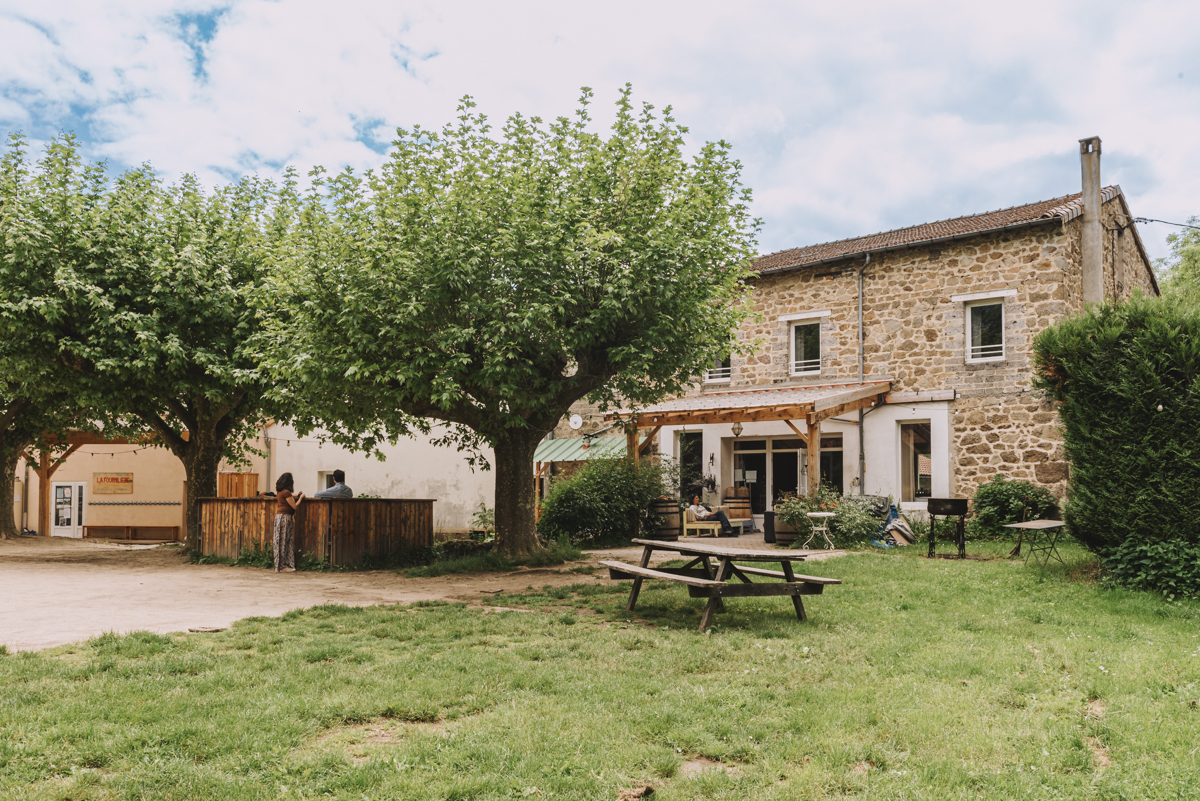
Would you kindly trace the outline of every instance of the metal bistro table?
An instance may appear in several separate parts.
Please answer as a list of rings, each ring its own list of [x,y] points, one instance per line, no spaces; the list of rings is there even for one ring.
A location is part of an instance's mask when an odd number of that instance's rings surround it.
[[[632,579],[633,583],[627,605],[627,611],[633,611],[643,581],[648,578],[687,584],[691,597],[705,597],[709,599],[701,619],[701,632],[709,627],[716,612],[724,610],[723,597],[791,596],[798,619],[805,622],[806,615],[800,596],[822,594],[825,584],[840,584],[842,580],[794,574],[791,563],[805,560],[803,552],[782,553],[778,551],[735,548],[709,544],[633,539],[634,543],[645,547],[640,562],[637,566],[618,561],[600,561],[601,565],[609,568],[610,578],[619,580]],[[671,551],[695,558],[680,568],[649,568],[650,557],[655,550]],[[780,562],[782,572],[734,564],[738,562]],[[782,582],[754,583],[749,576],[783,579]],[[735,576],[742,583],[730,583]],[[714,567],[712,563],[714,559],[719,563]]]
[[[812,520],[812,531],[808,539],[802,546],[806,550],[819,533],[824,541],[826,549],[834,549],[835,547],[830,538],[829,533],[829,522],[836,514],[832,512],[809,512],[805,515]]]
[[[1056,542],[1066,523],[1062,520],[1034,520],[1004,525],[1007,527],[1029,532],[1027,543],[1029,547],[1025,562],[1033,555],[1036,565],[1039,559],[1033,554],[1038,553],[1043,554],[1041,563],[1044,568],[1052,557],[1058,560],[1061,564],[1065,564],[1058,553],[1056,547]]]

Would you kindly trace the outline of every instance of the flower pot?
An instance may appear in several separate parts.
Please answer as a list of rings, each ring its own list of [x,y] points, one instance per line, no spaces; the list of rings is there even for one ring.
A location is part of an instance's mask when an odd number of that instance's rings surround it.
[[[796,540],[798,534],[794,526],[783,522],[776,518],[774,520],[774,538],[775,544],[785,547],[790,547]]]

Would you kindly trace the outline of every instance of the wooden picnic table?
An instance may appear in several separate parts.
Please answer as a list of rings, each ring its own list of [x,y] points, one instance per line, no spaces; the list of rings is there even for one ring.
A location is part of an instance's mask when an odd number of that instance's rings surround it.
[[[633,583],[627,605],[628,612],[634,609],[642,583],[646,578],[673,581],[687,585],[690,597],[705,597],[709,599],[700,623],[701,632],[709,627],[716,612],[724,610],[723,597],[791,596],[799,622],[807,619],[800,596],[821,594],[826,584],[840,584],[841,580],[794,574],[792,563],[805,561],[805,551],[786,552],[738,548],[710,544],[634,539],[634,543],[645,547],[639,565],[616,561],[600,561],[601,565],[608,567],[611,579],[632,579]],[[673,551],[695,558],[680,568],[649,568],[649,561],[654,550]],[[736,564],[735,562],[780,562],[782,570],[778,571]],[[783,579],[782,582],[754,583],[749,576]],[[729,583],[735,577],[740,580],[741,584]]]

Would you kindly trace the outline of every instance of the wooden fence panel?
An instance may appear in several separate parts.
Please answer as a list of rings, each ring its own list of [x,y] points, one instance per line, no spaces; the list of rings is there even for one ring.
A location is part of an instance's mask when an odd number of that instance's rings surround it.
[[[405,550],[431,546],[433,542],[433,499],[318,499],[306,498],[296,513],[296,553],[313,557],[340,566],[358,566],[369,556],[382,562]],[[201,553],[236,559],[244,548],[262,547],[271,550],[276,501],[272,498],[201,498]]]

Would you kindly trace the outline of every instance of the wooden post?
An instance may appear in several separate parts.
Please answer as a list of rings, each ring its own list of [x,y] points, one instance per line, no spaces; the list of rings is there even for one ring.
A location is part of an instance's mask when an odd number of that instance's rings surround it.
[[[47,452],[42,452],[35,471],[39,478],[39,489],[38,532],[40,536],[50,536],[50,482],[53,475],[69,456],[78,450],[82,446],[78,444],[72,444],[60,457],[52,458]]]
[[[807,437],[808,443],[807,494],[810,498],[815,496],[818,492],[820,487],[820,442],[821,438],[820,423],[814,419],[816,415],[810,415],[808,419],[808,433]]]
[[[639,436],[635,421],[630,421],[626,434],[627,436],[627,457],[631,460],[633,464],[638,464],[640,460],[639,447]]]

